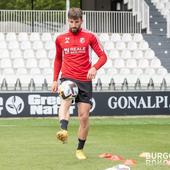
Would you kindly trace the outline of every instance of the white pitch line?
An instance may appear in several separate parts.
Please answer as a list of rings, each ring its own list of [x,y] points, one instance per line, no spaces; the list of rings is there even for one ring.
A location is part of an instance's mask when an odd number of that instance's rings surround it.
[[[15,125],[0,125],[0,127],[13,127],[17,125]]]

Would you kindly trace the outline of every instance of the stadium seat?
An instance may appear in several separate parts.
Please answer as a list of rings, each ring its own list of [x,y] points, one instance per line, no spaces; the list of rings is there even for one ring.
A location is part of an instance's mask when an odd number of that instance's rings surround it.
[[[113,78],[115,83],[117,87],[121,87],[121,86],[123,82],[126,77],[126,75],[122,74],[117,74],[119,75],[114,75]]]
[[[102,76],[106,74],[105,69],[103,67],[101,68],[97,71],[97,74],[99,77]]]
[[[13,68],[24,68],[25,66],[24,59],[20,58],[17,58],[13,60]]]
[[[47,83],[51,86],[53,82],[53,77],[50,75],[44,75],[44,77],[47,81]]]
[[[149,67],[149,61],[146,59],[140,59],[138,63],[138,67],[141,68],[145,68]]]
[[[40,67],[38,68],[47,68],[51,67],[49,60],[50,59],[40,59],[39,62],[38,66]]]
[[[0,49],[0,59],[3,58],[9,58],[10,57],[9,50],[5,49]]]
[[[22,41],[20,45],[21,50],[31,49],[31,45],[30,41]]]
[[[0,61],[0,68],[11,68],[12,66],[12,64],[11,59],[7,58],[2,58]]]
[[[140,77],[138,77],[141,83],[142,88],[143,87],[146,87],[149,82],[149,81],[151,77],[150,75],[142,74],[140,75],[138,76]]]
[[[154,84],[154,86],[156,86],[160,88],[160,86],[162,82],[164,77],[161,75],[154,75],[156,74],[152,75],[152,79]]]
[[[42,71],[42,72],[44,76],[48,75],[52,76],[53,74],[53,68],[44,68]]]
[[[147,42],[143,40],[144,41],[140,41],[139,44],[139,49],[142,50],[147,50],[149,47],[148,42]]]
[[[21,83],[22,87],[24,86],[28,88],[28,83],[29,85],[31,77],[28,73],[27,76],[23,75],[18,75],[17,78],[19,78]]]
[[[167,84],[170,84],[170,73],[169,73],[165,75],[165,79]]]
[[[30,40],[31,42],[35,41],[39,41],[40,39],[40,34],[36,32],[32,32],[30,35]]]
[[[125,32],[122,36],[122,41],[127,42],[128,42],[132,41],[132,37],[131,34],[127,34]]]
[[[25,51],[24,49],[24,54],[23,55],[24,59],[35,58],[35,55],[33,50],[31,49],[26,49]]]
[[[126,47],[126,46],[125,42],[121,41],[120,41],[116,43],[116,49],[120,50],[124,50]]]
[[[14,75],[15,73],[13,68],[4,68],[2,72],[2,75]]]
[[[37,50],[35,55],[37,59],[43,58],[47,58],[47,54],[45,49],[39,49]]]
[[[156,58],[155,58],[151,60],[150,66],[153,68],[160,68],[161,67],[161,63],[160,59]]]
[[[133,41],[129,41],[127,45],[127,49],[133,51],[137,49],[137,43]]]
[[[112,68],[112,60],[111,59],[107,59],[106,63],[103,65],[104,70],[105,69]]]
[[[131,59],[127,59],[126,63],[126,67],[129,68],[136,68],[137,66],[137,64],[136,59],[130,58]]]
[[[41,87],[44,81],[44,79],[43,75],[37,75],[39,74],[35,75],[32,75],[31,78],[33,78],[36,85],[40,87]]]
[[[114,49],[114,43],[110,41],[106,41],[104,45],[104,49],[109,51],[110,50]]]
[[[13,87],[16,82],[17,78],[16,75],[10,74],[12,75],[6,75],[5,78],[7,82],[8,86],[9,86]]]
[[[113,42],[117,42],[121,41],[121,38],[120,34],[116,33],[113,33],[111,36],[111,41]]]
[[[108,54],[108,57],[111,59],[119,58],[120,56],[120,54],[118,50],[114,49],[112,50],[110,50]]]
[[[43,42],[50,41],[52,40],[51,33],[42,33],[41,39]]]
[[[17,68],[16,73],[16,75],[23,75],[27,76],[28,72],[26,68]]]
[[[47,58],[48,56],[48,59],[54,59],[56,54],[56,50],[54,48],[53,50],[49,50],[48,54]]]
[[[132,58],[138,59],[142,59],[143,57],[143,51],[138,49],[134,50],[133,53]]]
[[[55,49],[55,43],[52,41],[47,41],[45,44],[45,49],[47,50],[51,50]]]
[[[7,44],[6,41],[2,41],[4,40],[0,41],[0,49],[6,49],[7,48]]]
[[[145,51],[144,52],[144,58],[149,59],[153,59],[155,56],[155,54],[153,50],[149,48]]]
[[[57,37],[62,33],[59,32],[58,32],[54,33],[54,35],[52,37],[52,41],[55,42]]]
[[[41,70],[38,68],[31,68],[29,73],[31,74],[29,75],[41,75]]]
[[[124,75],[122,74],[129,75],[130,73],[130,69],[128,68],[121,68],[119,72],[119,74],[121,74]]]
[[[144,74],[149,75],[151,75],[155,74],[155,70],[152,68],[148,68],[144,69]]]
[[[37,60],[34,58],[29,58],[31,59],[27,59],[26,62],[26,68],[37,68],[38,64],[37,65]]]
[[[33,48],[34,50],[43,49],[43,45],[42,41],[36,40],[33,42]]]
[[[18,41],[20,42],[24,41],[28,41],[28,33],[24,32],[20,32],[18,35]]]
[[[22,58],[22,56],[23,58],[22,53],[20,49],[14,49],[11,51],[11,55],[10,55],[12,59],[18,58]]]
[[[134,74],[130,74],[125,77],[127,79],[128,85],[129,87],[133,87],[133,89],[136,82],[137,82],[138,76],[139,75]]]
[[[113,62],[113,67],[116,68],[121,68],[125,67],[125,63],[124,59],[118,58],[116,59],[114,59]]]
[[[12,32],[8,32],[6,36],[6,41],[13,41],[17,40],[16,35],[16,33]]]
[[[14,49],[18,49],[19,48],[19,44],[18,41],[14,40],[13,41],[9,41],[8,45],[8,49],[13,50]]]
[[[133,37],[133,41],[138,42],[143,41],[143,37],[142,34],[134,34]]]
[[[140,68],[133,68],[132,70],[132,74],[136,75],[140,75],[143,74],[143,70]]]
[[[110,40],[108,33],[102,33],[99,35],[99,39],[101,42],[105,42]]]
[[[164,75],[168,74],[168,72],[166,68],[162,67],[161,67],[159,68],[158,68],[156,73],[159,75]]]
[[[4,33],[0,32],[0,41],[4,41],[5,40],[5,36]]]
[[[131,51],[130,51],[126,49],[122,51],[121,54],[121,58],[126,59],[132,58],[131,57]]]
[[[109,68],[107,71],[107,72],[106,76],[113,77],[113,75],[114,75],[118,74],[118,70],[115,68]]]

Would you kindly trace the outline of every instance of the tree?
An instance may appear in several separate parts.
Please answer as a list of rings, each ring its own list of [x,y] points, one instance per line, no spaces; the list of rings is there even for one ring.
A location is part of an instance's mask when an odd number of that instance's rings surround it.
[[[66,0],[33,0],[33,5],[35,10],[65,10],[66,2]],[[0,9],[14,9],[31,10],[32,8],[32,0],[0,0]],[[70,6],[73,7],[80,7],[80,0],[70,0]]]

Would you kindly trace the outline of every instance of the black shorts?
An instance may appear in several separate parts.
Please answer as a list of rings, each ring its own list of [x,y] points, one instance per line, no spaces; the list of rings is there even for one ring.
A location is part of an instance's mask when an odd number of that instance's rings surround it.
[[[92,100],[91,102],[92,98],[92,82],[89,82],[76,80],[69,78],[62,78],[60,79],[62,83],[63,81],[67,80],[70,80],[76,83],[78,87],[79,91],[79,92],[76,98],[75,97],[75,102],[77,103],[79,102],[88,103],[92,105]]]

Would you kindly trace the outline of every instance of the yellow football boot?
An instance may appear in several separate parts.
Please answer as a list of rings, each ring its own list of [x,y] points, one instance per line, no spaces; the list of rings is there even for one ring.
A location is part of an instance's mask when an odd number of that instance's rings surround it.
[[[83,150],[76,150],[76,155],[77,159],[82,160],[88,159],[87,158],[84,153]]]

